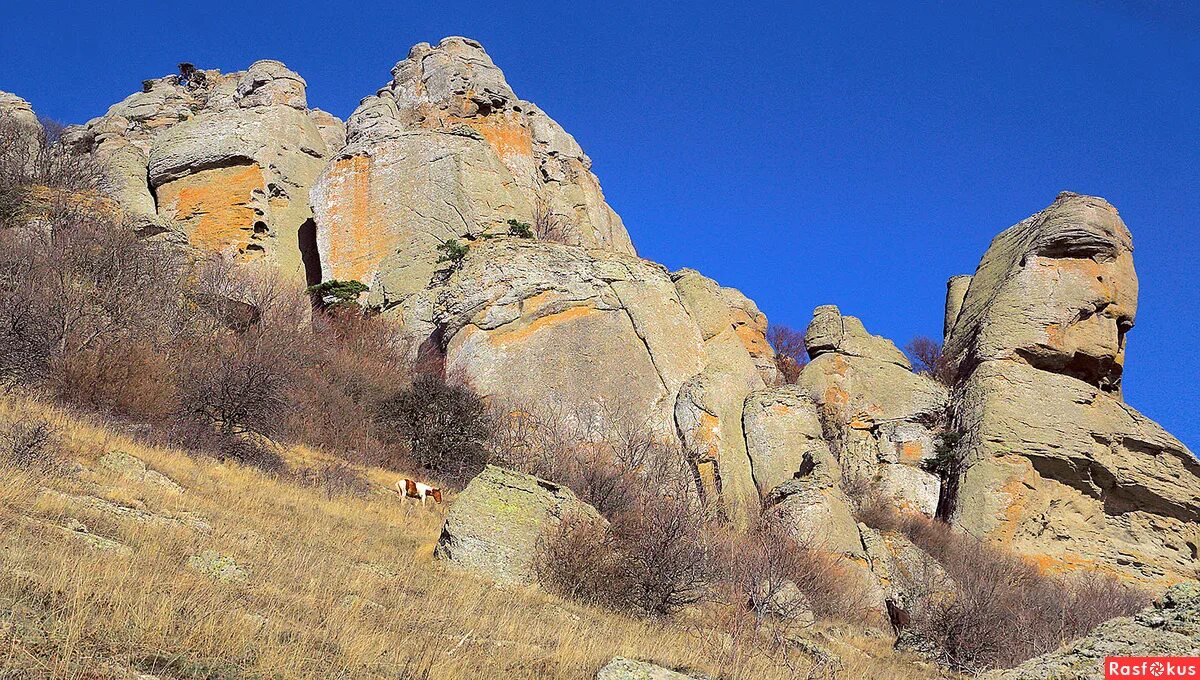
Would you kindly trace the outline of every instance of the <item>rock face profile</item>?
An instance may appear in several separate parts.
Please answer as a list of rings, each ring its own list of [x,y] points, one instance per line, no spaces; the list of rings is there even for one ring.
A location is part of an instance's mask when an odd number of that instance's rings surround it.
[[[1056,651],[1030,660],[1015,668],[983,674],[984,680],[1039,680],[1043,678],[1077,678],[1081,680],[1105,679],[1104,664],[1106,657],[1140,657],[1163,656],[1187,657],[1200,655],[1200,582],[1189,581],[1172,586],[1155,602],[1134,616],[1115,618],[1100,625],[1090,634]]]
[[[457,497],[451,506],[435,551],[435,557],[448,561],[458,567],[484,574],[500,582],[515,583],[534,582],[538,541],[546,531],[551,530],[567,516],[582,517],[599,523],[604,521],[592,507],[581,501],[567,488],[535,477],[494,466],[487,466]]]
[[[63,141],[78,152],[95,153],[107,160],[117,200],[149,232],[171,232],[201,251],[222,253],[237,261],[266,263],[289,279],[302,283],[317,277],[316,271],[305,272],[305,258],[315,251],[315,226],[307,194],[332,151],[328,143],[340,144],[339,125],[327,114],[307,109],[305,81],[278,61],[257,61],[246,71],[224,74],[214,70],[198,70],[184,63],[179,74],[143,82],[143,91],[131,95],[100,117],[64,131]]]
[[[1051,206],[998,235],[971,280],[945,348],[956,369],[955,427],[960,434],[949,514],[954,524],[974,534],[992,538],[1034,558],[1049,570],[1100,568],[1145,583],[1166,584],[1195,573],[1200,537],[1200,464],[1184,445],[1121,400],[1120,385],[1128,330],[1134,325],[1137,301],[1137,279],[1133,268],[1131,235],[1115,209],[1101,198],[1062,193]]]

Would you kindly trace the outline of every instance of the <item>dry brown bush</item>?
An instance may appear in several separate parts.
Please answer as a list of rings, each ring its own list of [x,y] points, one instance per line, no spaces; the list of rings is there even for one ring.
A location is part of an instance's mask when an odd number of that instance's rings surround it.
[[[1054,649],[1069,640],[1082,636],[1107,619],[1137,612],[1149,602],[1148,594],[1101,572],[1081,572],[1069,575],[1049,575],[1040,571],[1036,565],[997,546],[952,529],[943,522],[908,513],[901,514],[877,501],[864,503],[858,514],[859,520],[879,530],[900,532],[931,556],[953,581],[953,592],[948,593],[944,582],[931,570],[923,570],[915,583],[905,584],[913,601],[906,603],[913,616],[910,635],[948,667],[965,672],[1010,667]]]
[[[916,336],[904,347],[904,351],[913,363],[915,371],[947,386],[953,386],[953,369],[948,360],[942,353],[942,343],[926,336]]]

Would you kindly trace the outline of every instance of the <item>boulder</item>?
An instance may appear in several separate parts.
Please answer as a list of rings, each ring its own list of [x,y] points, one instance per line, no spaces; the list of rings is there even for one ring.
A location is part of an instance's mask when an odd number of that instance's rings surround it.
[[[536,563],[539,540],[568,516],[588,518],[596,522],[604,522],[594,508],[580,500],[567,488],[532,476],[489,465],[459,493],[450,507],[435,550],[435,557],[446,561],[454,566],[481,574],[503,583],[528,584],[536,580]]]
[[[841,487],[841,473],[833,456],[826,453],[816,452],[807,457],[809,464],[801,475],[778,486],[769,494],[764,503],[767,511],[800,543],[813,548],[865,562],[865,553],[857,523],[854,519],[851,502]]]
[[[113,451],[103,455],[99,460],[100,466],[124,478],[156,487],[171,493],[182,493],[185,489],[162,473],[149,468],[141,459],[122,451]]]
[[[23,144],[23,152],[31,158],[42,141],[43,127],[28,101],[12,93],[0,91],[0,126],[0,140],[5,144]]]
[[[1120,388],[1127,332],[1134,323],[1137,301],[1137,278],[1133,268],[1131,235],[1115,209],[1103,199],[1063,192],[1051,206],[1001,233],[984,255],[971,283],[946,346],[957,380],[954,427],[961,436],[954,453],[956,471],[946,505],[953,524],[975,535],[988,537],[1030,557],[1050,571],[1102,569],[1157,588],[1194,575],[1200,540],[1200,463],[1183,444],[1121,400]]]
[[[668,669],[651,663],[632,660],[621,657],[616,657],[597,672],[594,680],[706,680],[703,676],[689,675]]]
[[[1200,582],[1188,581],[1173,586],[1147,608],[1132,617],[1119,617],[1103,623],[1086,636],[1070,643],[1060,649],[1025,662],[1015,668],[989,672],[980,676],[984,680],[1040,680],[1044,678],[1068,678],[1082,680],[1103,680],[1106,676],[1104,666],[1107,657],[1200,657]],[[1167,677],[1164,667],[1157,672],[1151,667],[1148,677]]]
[[[824,437],[816,405],[800,387],[792,385],[754,391],[745,399],[742,415],[743,428],[754,480],[760,496],[764,498],[779,485],[805,473],[805,458],[822,457],[829,456],[829,447]]]
[[[897,504],[932,516],[937,508],[940,479],[925,469],[935,456],[948,401],[947,389],[930,378],[913,373],[907,359],[889,340],[868,333],[859,319],[842,315],[836,306],[818,306],[804,340],[812,360],[800,374],[797,386],[817,407],[824,430],[848,483],[853,488],[872,487],[895,498]]]

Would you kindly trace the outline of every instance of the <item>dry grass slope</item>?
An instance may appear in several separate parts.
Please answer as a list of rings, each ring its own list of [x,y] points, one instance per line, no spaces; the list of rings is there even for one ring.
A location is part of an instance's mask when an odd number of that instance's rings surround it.
[[[674,622],[651,622],[570,603],[533,589],[505,589],[443,568],[431,558],[442,516],[436,511],[404,506],[386,490],[393,478],[379,470],[366,471],[376,490],[365,495],[328,497],[322,490],[268,477],[255,470],[141,445],[107,427],[26,397],[0,398],[0,424],[43,417],[58,427],[63,457],[79,466],[66,474],[42,473],[9,466],[0,473],[0,678],[223,678],[587,678],[617,654],[725,678],[781,678],[829,676],[828,667],[815,668],[807,657],[784,659],[733,644],[698,617]],[[846,662],[836,677],[937,677],[937,673],[890,652],[890,639],[849,631],[822,632]],[[112,450],[130,453],[185,487],[183,494],[105,469],[98,459]],[[213,550],[246,569],[246,579],[222,581],[188,566],[189,558]],[[291,451],[292,460],[322,458],[319,452]]]

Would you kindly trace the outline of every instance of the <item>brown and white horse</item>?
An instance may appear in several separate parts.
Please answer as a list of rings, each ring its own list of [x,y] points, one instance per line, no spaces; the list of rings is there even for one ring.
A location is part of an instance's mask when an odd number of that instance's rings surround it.
[[[436,504],[443,503],[442,490],[420,482],[415,480],[402,478],[398,480],[395,486],[402,499],[420,499],[423,507],[425,506],[427,498],[432,498]]]

